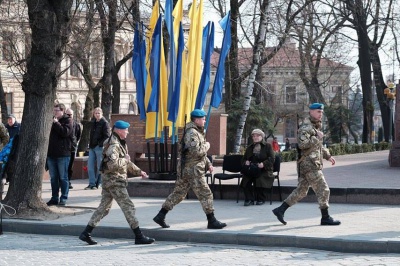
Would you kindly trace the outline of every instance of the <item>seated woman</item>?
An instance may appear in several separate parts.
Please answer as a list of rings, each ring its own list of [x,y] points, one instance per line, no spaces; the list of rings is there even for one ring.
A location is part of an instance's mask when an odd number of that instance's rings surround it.
[[[273,170],[273,164],[276,157],[271,145],[264,140],[265,135],[263,131],[259,129],[254,129],[252,132],[253,143],[247,147],[243,157],[242,166],[246,165],[255,164],[259,168],[260,172],[257,176],[251,176],[244,174],[241,184],[241,186],[244,190],[245,198],[244,206],[254,205],[255,200],[257,205],[262,205],[265,203],[267,196],[267,190],[272,187],[274,181]]]

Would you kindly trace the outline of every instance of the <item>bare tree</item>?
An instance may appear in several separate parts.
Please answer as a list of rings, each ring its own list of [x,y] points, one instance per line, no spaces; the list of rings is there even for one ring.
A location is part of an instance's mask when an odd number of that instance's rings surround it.
[[[246,93],[245,98],[243,105],[243,112],[240,118],[238,126],[236,135],[234,148],[233,153],[239,153],[240,149],[243,131],[251,101],[253,92],[254,84],[257,72],[260,62],[261,56],[264,52],[264,44],[267,31],[267,18],[266,18],[268,6],[268,0],[263,0],[260,10],[260,24],[256,38],[255,42],[256,46],[254,48],[253,60]]]
[[[32,53],[27,62],[27,71],[23,78],[22,87],[25,94],[25,99],[21,131],[17,153],[15,176],[11,183],[4,202],[17,210],[17,215],[21,217],[27,216],[32,217],[50,211],[41,199],[42,179],[45,163],[52,115],[51,111],[55,100],[59,68],[65,46],[70,33],[70,25],[72,0],[59,1],[43,0],[27,0],[30,27],[32,32]]]
[[[337,92],[335,105],[327,105],[326,95],[322,89],[331,79],[334,73],[346,68],[346,66],[335,62],[327,58],[327,50],[331,47],[339,47],[340,43],[337,37],[338,33],[343,27],[347,19],[339,16],[328,6],[320,2],[314,2],[305,8],[293,27],[294,31],[293,38],[298,40],[299,47],[300,67],[299,76],[304,84],[309,97],[309,102],[319,102],[325,104],[329,109],[327,113],[330,135],[334,143],[341,142],[343,127],[342,123],[338,123],[337,115],[335,109],[341,114],[342,113],[343,95],[344,92],[342,86]],[[332,52],[329,56],[335,56]]]
[[[115,36],[117,31],[121,29],[127,20],[132,27],[133,23],[127,19],[131,15],[136,19],[140,19],[138,5],[134,0],[127,6],[129,1],[123,2],[114,1],[91,1],[84,3],[85,7],[83,13],[85,17],[84,23],[78,20],[74,27],[74,33],[72,37],[75,41],[69,46],[69,55],[72,61],[79,69],[83,77],[88,88],[82,120],[83,128],[82,136],[79,145],[78,150],[85,151],[89,141],[89,137],[90,129],[89,125],[92,118],[92,112],[94,107],[102,106],[101,107],[105,116],[109,121],[112,107],[112,113],[119,113],[120,81],[118,77],[118,73],[122,65],[126,63],[132,56],[132,50],[125,55],[116,63],[115,48]],[[92,72],[93,62],[99,62],[103,60],[103,71],[100,79],[96,83]],[[96,30],[100,23],[100,32]],[[102,93],[100,102],[100,92]],[[98,75],[98,69],[95,74]],[[121,2],[120,6],[116,5]]]
[[[361,79],[361,83],[363,95],[363,110],[364,118],[362,142],[367,143],[372,141],[373,112],[374,112],[371,75],[373,69],[374,81],[379,104],[381,110],[385,140],[389,142],[389,113],[390,109],[388,103],[384,96],[383,91],[386,86],[382,74],[382,67],[378,52],[383,43],[391,17],[391,8],[394,0],[385,1],[377,0],[341,0],[344,4],[341,9],[342,15],[348,19],[357,34],[358,50],[358,54],[359,58],[357,63],[359,67]]]
[[[2,82],[1,71],[0,73],[0,101],[1,111],[2,119],[2,123],[6,123],[7,111],[7,107],[6,103],[5,94]]]

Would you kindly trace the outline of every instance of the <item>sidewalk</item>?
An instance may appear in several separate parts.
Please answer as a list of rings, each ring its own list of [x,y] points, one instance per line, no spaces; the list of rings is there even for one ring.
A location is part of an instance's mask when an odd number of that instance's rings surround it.
[[[289,208],[285,215],[286,226],[281,224],[272,213],[272,209],[280,205],[276,200],[270,205],[244,207],[242,200],[238,203],[231,199],[223,200],[215,199],[215,216],[229,225],[222,230],[206,230],[207,221],[198,201],[192,197],[188,200],[185,200],[168,213],[166,221],[172,226],[168,229],[162,229],[151,220],[158,212],[165,198],[161,197],[133,197],[140,225],[144,232],[158,241],[172,241],[264,246],[310,248],[341,252],[400,253],[400,227],[398,220],[400,209],[399,205],[345,204],[331,203],[330,214],[343,223],[339,226],[320,226],[320,213],[317,202],[301,202]],[[387,161],[388,151],[363,154],[338,156],[336,166],[326,166],[324,173],[331,188],[361,188],[400,189],[400,168],[389,168]],[[66,235],[78,235],[85,227],[101,198],[101,190],[85,190],[88,180],[74,180],[67,208],[75,208],[85,213],[49,221],[40,221],[9,219],[3,221],[4,233],[13,232]],[[110,213],[93,232],[93,237],[120,238],[134,238],[118,205],[114,203]],[[294,163],[282,163],[281,186],[295,186],[297,177],[293,169]],[[49,181],[43,181],[43,200],[48,201],[51,193]],[[144,182],[139,178],[134,178],[132,182]]]

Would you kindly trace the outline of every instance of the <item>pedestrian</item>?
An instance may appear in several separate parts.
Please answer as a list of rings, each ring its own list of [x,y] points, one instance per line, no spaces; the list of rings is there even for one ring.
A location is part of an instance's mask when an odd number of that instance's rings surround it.
[[[251,164],[256,169],[244,172],[243,173],[243,178],[241,182],[241,187],[243,188],[245,197],[244,206],[248,206],[256,204],[257,205],[262,205],[265,203],[267,196],[267,190],[271,188],[274,182],[273,167],[275,155],[271,145],[264,140],[265,135],[263,131],[259,129],[254,129],[252,132],[252,137],[253,143],[247,147],[241,164],[247,168],[245,169],[251,169]]]
[[[140,229],[138,220],[135,216],[135,206],[129,197],[127,189],[128,182],[127,179],[127,172],[136,176],[140,175],[147,178],[147,174],[131,162],[126,143],[126,138],[128,133],[129,123],[121,120],[115,122],[112,135],[104,143],[103,157],[101,169],[103,176],[102,195],[101,202],[89,221],[84,231],[80,234],[79,239],[91,245],[98,244],[92,239],[91,234],[92,230],[98,225],[102,218],[108,214],[111,208],[113,200],[117,202],[124,214],[128,223],[135,234],[135,244],[152,244],[155,240],[142,234]]]
[[[16,121],[16,119],[15,115],[11,114],[9,114],[7,119],[7,123],[5,124],[5,128],[7,129],[9,137],[9,144],[12,140],[11,146],[12,144],[12,147],[5,166],[3,166],[3,178],[5,175],[6,179],[5,185],[8,185],[11,179],[12,179],[13,171],[15,165],[15,161],[16,149],[18,142],[18,138],[21,124]],[[5,163],[4,161],[3,164]]]
[[[289,151],[291,148],[291,146],[289,145],[291,145],[289,140],[290,139],[286,138],[285,145],[285,151]]]
[[[73,111],[70,107],[66,111],[66,115],[70,117],[72,119],[73,125],[73,134],[71,134],[71,151],[70,160],[68,168],[69,189],[73,189],[73,187],[71,184],[71,180],[73,172],[72,167],[73,169],[73,164],[75,159],[79,140],[80,140],[81,134],[81,129],[80,124],[76,121],[74,120]]]
[[[309,189],[311,186],[317,197],[322,216],[321,221],[321,225],[340,225],[341,222],[332,218],[328,213],[330,190],[322,172],[323,164],[323,159],[330,161],[332,165],[335,165],[335,159],[330,155],[329,150],[323,147],[322,142],[324,134],[321,130],[322,128],[322,120],[324,105],[319,103],[314,103],[309,106],[309,119],[302,124],[298,131],[298,145],[300,152],[297,162],[298,174],[298,183],[297,187],[282,204],[280,207],[274,209],[273,212],[277,217],[280,222],[286,225],[286,221],[284,219],[284,214],[287,209],[295,204],[307,195]]]
[[[52,195],[51,199],[47,204],[48,206],[57,205],[65,206],[68,198],[69,189],[68,174],[68,167],[70,159],[71,147],[71,138],[73,127],[71,118],[65,114],[65,104],[55,104],[53,110],[54,115],[50,134],[46,164],[48,168],[50,176],[52,191]],[[59,197],[59,191],[61,187],[61,197]]]
[[[14,137],[15,135],[19,134],[21,124],[16,121],[16,119],[15,115],[11,114],[9,114],[7,120],[7,124],[4,126],[7,128],[10,139]]]
[[[191,121],[185,127],[181,148],[181,159],[178,163],[177,179],[173,192],[168,196],[159,212],[153,219],[158,224],[163,228],[171,227],[165,221],[166,214],[171,210],[185,198],[191,188],[200,202],[208,220],[207,229],[221,229],[227,225],[219,221],[214,217],[213,195],[206,181],[205,175],[207,171],[213,172],[213,167],[210,161],[207,157],[207,152],[210,147],[210,143],[205,140],[204,126],[206,119],[205,120],[206,113],[202,110],[196,109],[191,112]]]
[[[89,145],[88,172],[89,178],[89,183],[85,190],[92,189],[90,190],[97,189],[101,185],[101,181],[100,166],[102,158],[103,146],[104,141],[109,138],[110,134],[110,127],[108,122],[103,116],[102,108],[96,107],[93,112],[93,117],[91,121],[91,125]]]
[[[280,148],[277,137],[274,137],[272,143],[272,148],[274,152],[278,153],[280,152]]]

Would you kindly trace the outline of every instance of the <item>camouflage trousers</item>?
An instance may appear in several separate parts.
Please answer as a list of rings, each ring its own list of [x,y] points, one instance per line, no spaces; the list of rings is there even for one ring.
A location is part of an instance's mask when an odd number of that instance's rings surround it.
[[[189,190],[192,189],[195,194],[200,202],[205,213],[209,214],[214,212],[213,201],[213,195],[205,179],[205,175],[196,176],[189,173],[192,170],[185,168],[184,172],[182,177],[178,176],[173,192],[169,195],[162,206],[163,209],[172,210],[174,206],[178,204],[183,200],[184,200]]]
[[[104,218],[109,212],[111,208],[113,199],[117,202],[123,212],[128,223],[132,229],[137,228],[139,225],[137,218],[135,216],[135,207],[133,203],[130,199],[126,187],[116,187],[112,187],[106,188],[103,187],[102,192],[102,196],[101,201],[98,207],[92,216],[88,224],[93,227],[96,227],[102,218]]]
[[[285,201],[290,207],[295,204],[306,196],[310,187],[312,188],[315,193],[317,197],[320,208],[324,209],[329,207],[329,202],[330,190],[326,182],[323,174],[321,170],[316,171],[312,171],[305,173],[301,173],[298,180],[298,184],[296,189],[291,193]]]

